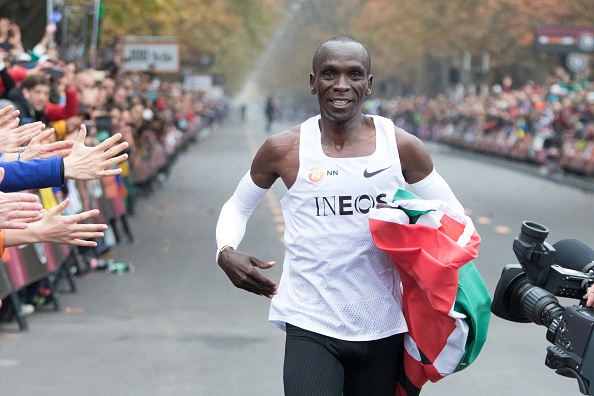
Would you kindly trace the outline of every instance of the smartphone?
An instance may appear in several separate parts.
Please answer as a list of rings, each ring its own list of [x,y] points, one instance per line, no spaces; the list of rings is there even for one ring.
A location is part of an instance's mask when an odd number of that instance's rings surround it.
[[[95,122],[98,132],[104,131],[109,133],[111,135],[112,130],[112,126],[111,117],[109,116],[97,116]]]
[[[60,78],[64,77],[64,70],[59,68],[47,68],[46,70],[45,68],[45,73],[55,78]]]

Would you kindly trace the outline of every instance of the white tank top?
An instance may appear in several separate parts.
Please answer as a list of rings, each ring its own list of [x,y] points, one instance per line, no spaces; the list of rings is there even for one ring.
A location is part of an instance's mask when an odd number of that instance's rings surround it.
[[[321,334],[348,341],[365,341],[379,339],[408,331],[402,312],[400,277],[389,257],[374,245],[368,223],[368,211],[379,202],[390,202],[395,191],[405,186],[395,139],[394,124],[388,119],[372,115],[376,131],[376,151],[369,156],[345,158],[332,158],[325,155],[322,149],[318,115],[301,124],[299,154],[299,170],[295,183],[280,201],[286,226],[284,241],[286,252],[278,293],[271,301],[269,322],[284,330],[287,323]]]

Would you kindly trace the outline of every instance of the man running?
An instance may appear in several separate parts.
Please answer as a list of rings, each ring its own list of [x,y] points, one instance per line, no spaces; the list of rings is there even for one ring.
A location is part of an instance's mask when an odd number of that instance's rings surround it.
[[[318,98],[320,114],[297,126],[268,138],[254,157],[250,171],[244,176],[230,200],[223,205],[217,226],[217,262],[236,287],[271,298],[269,322],[286,331],[284,370],[285,396],[323,396],[338,395],[394,396],[402,363],[400,334],[408,330],[401,308],[402,302],[399,275],[390,259],[374,245],[370,232],[367,213],[376,205],[389,202],[395,191],[408,185],[415,194],[426,199],[441,199],[463,210],[448,185],[434,169],[432,160],[421,141],[412,135],[394,126],[390,119],[362,114],[363,99],[372,91],[371,58],[364,46],[350,36],[337,36],[322,44],[313,57],[313,71],[310,75],[310,91]],[[286,254],[279,286],[257,270],[271,268],[276,262],[265,262],[249,254],[235,250],[243,238],[249,215],[279,177],[289,189],[281,201],[286,228],[284,239]]]

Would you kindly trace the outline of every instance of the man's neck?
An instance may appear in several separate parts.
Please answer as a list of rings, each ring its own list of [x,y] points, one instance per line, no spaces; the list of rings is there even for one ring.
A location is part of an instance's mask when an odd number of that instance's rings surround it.
[[[322,117],[319,124],[321,135],[321,143],[325,153],[330,156],[335,156],[339,157],[344,156],[348,157],[352,156],[367,155],[370,151],[373,152],[375,148],[375,128],[367,128],[367,117],[361,114],[360,117],[356,117],[344,123],[338,123],[326,120]]]

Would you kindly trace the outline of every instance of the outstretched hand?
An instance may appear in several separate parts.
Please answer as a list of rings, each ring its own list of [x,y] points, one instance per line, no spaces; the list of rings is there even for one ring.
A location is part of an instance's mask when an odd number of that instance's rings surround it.
[[[23,149],[20,158],[21,161],[26,161],[32,159],[43,159],[53,157],[64,157],[69,155],[74,144],[74,141],[70,140],[59,141],[51,143],[44,143],[47,139],[53,135],[55,129],[51,128],[40,133],[30,140],[29,144]]]
[[[64,157],[64,164],[65,178],[83,181],[86,180],[93,180],[105,176],[110,176],[120,174],[122,170],[120,168],[110,169],[111,167],[120,163],[128,158],[127,154],[117,155],[128,147],[128,142],[123,142],[116,144],[123,136],[119,133],[115,134],[101,143],[95,146],[85,146],[85,140],[87,132],[86,127],[82,124],[75,142],[68,156]]]
[[[271,280],[265,277],[258,272],[255,268],[264,269],[268,269],[277,264],[273,261],[265,263],[250,255],[227,248],[220,254],[218,262],[219,265],[227,275],[233,284],[237,287],[258,295],[262,295],[271,298],[277,293],[277,285]]]
[[[66,199],[50,210],[44,213],[40,220],[29,225],[29,230],[33,240],[21,241],[20,244],[25,243],[42,242],[92,247],[97,245],[96,241],[89,240],[93,238],[101,238],[104,236],[103,231],[109,228],[104,224],[80,224],[80,222],[90,218],[95,217],[99,214],[99,210],[92,210],[73,215],[61,215],[61,212],[68,207],[70,200]],[[9,234],[5,236],[5,242]]]
[[[42,122],[36,122],[18,126],[20,120],[16,117],[0,129],[0,152],[7,153],[13,153],[25,150],[23,146],[36,136],[39,135],[45,126]]]
[[[0,111],[0,129],[1,129],[5,128],[8,124],[12,123],[18,116],[21,112],[18,110],[14,110],[13,112],[14,106],[12,105],[11,105],[3,107]]]
[[[40,220],[43,213],[43,207],[39,202],[37,195],[26,193],[0,193],[0,229],[26,229],[29,223]],[[0,184],[4,177],[4,169],[0,167]]]

